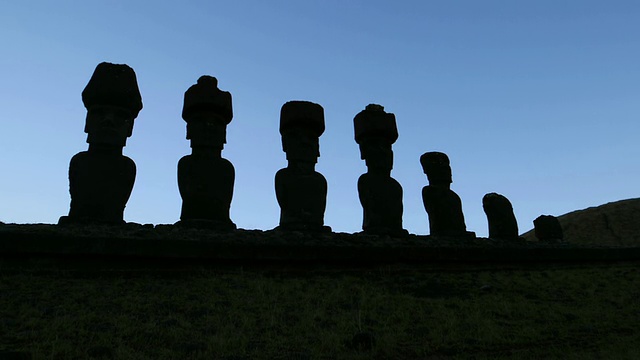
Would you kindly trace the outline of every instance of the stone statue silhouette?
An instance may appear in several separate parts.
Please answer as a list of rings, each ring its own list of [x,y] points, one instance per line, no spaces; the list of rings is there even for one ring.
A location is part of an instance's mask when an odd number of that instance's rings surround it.
[[[277,200],[281,210],[279,226],[275,229],[284,230],[311,231],[331,231],[330,227],[324,225],[324,214],[326,206],[327,182],[323,175],[315,171],[315,165],[320,154],[319,149],[319,138],[325,128],[323,107],[318,104],[305,101],[291,101],[284,104],[281,109],[279,130],[282,138],[282,146],[288,162],[288,166],[278,171],[275,176],[275,188]]]
[[[452,236],[459,237],[476,236],[473,232],[466,231],[466,227],[462,210],[462,204],[458,195],[449,188],[452,181],[452,176],[449,159],[446,154],[439,152],[426,152],[420,158],[420,162],[429,182],[428,186],[423,187],[422,192],[423,203],[429,219],[430,229],[430,235],[435,236]]]
[[[134,121],[142,107],[142,101],[135,73],[130,66],[103,62],[98,65],[82,94],[82,99],[87,111],[86,121],[84,130],[87,134],[88,151],[81,152],[72,157],[69,168],[69,182],[71,199],[69,215],[59,218],[59,224],[82,223],[123,224],[124,209],[132,191],[136,174],[136,167],[134,161],[121,154],[127,138],[132,134]]]
[[[519,239],[518,228],[512,205],[508,199],[502,195],[495,193],[487,193],[482,200],[483,208],[488,220],[489,238],[493,239],[508,240],[514,240]]]
[[[409,235],[407,231],[402,228],[403,205],[402,201],[403,191],[401,185],[394,179],[390,175],[393,165],[393,157],[392,144],[399,138],[394,114],[385,112],[381,105],[371,104],[355,116],[354,123],[355,141],[359,145],[361,157],[366,162],[367,172],[359,177],[358,184],[359,198],[363,208],[363,232],[369,234],[399,236]]]
[[[183,201],[180,220],[176,225],[221,230],[233,230],[237,227],[230,219],[229,214],[233,191],[235,176],[234,166],[227,160],[221,157],[221,153],[226,140],[226,127],[233,118],[231,93],[218,89],[217,78],[209,76],[201,76],[198,81],[185,92],[182,116],[187,124],[186,137],[190,142],[192,153],[180,159],[178,166],[178,186]]]
[[[534,225],[534,232],[536,237],[539,241],[546,242],[562,242],[564,237],[562,228],[560,223],[557,217],[550,215],[541,215],[533,221]]]

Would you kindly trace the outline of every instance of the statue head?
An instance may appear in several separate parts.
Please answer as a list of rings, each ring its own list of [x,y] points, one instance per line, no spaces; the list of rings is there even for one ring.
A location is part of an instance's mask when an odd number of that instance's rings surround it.
[[[424,172],[427,175],[430,185],[445,185],[447,186],[452,183],[452,177],[449,159],[447,155],[441,152],[426,152],[419,158]]]
[[[488,214],[509,214],[513,212],[513,208],[511,202],[504,196],[500,194],[496,193],[489,193],[484,195],[482,201],[484,211]]]
[[[142,102],[135,73],[129,66],[122,64],[114,64],[103,62],[97,66],[89,82],[82,93],[82,99],[87,111],[85,131],[88,135],[87,143],[112,147],[122,147],[126,145],[126,140],[132,133],[134,121],[142,107]]]
[[[369,171],[374,172],[389,173],[393,166],[393,159],[392,144],[397,140],[398,136],[397,128],[394,114],[385,112],[383,106],[375,104],[368,104],[366,108],[355,116],[354,121],[354,126],[355,140],[359,145],[361,157],[365,161]]]
[[[187,122],[187,134],[186,138],[191,141],[191,147],[207,147],[219,149],[221,150],[226,142],[226,127],[233,118],[231,93],[218,89],[217,78],[205,75],[200,77],[196,84],[192,85],[185,93],[182,115],[183,119]]]
[[[287,160],[300,162],[315,163],[320,155],[319,150],[319,138],[325,129],[323,108],[318,104],[306,101],[291,101],[284,104],[281,109],[280,122],[279,130],[282,137],[282,142],[283,150],[287,155]]]
[[[557,240],[562,240],[564,236],[563,237],[563,232],[562,227],[557,217],[550,215],[541,215],[533,221],[534,225],[534,231],[535,235],[540,241]]]
[[[487,217],[488,222],[489,236],[490,238],[499,239],[518,239],[518,227],[517,223],[511,202],[503,195],[495,193],[489,193],[483,196],[482,201],[483,209]]]

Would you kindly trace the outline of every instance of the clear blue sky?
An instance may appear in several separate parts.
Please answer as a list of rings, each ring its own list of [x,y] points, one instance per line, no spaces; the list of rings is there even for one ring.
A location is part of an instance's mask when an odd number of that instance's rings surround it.
[[[136,162],[139,173],[124,215],[128,222],[171,224],[179,219],[181,200],[177,187],[176,168],[179,159],[190,152],[181,113],[184,92],[204,73],[218,78],[220,88],[232,93],[234,110],[223,155],[237,168],[231,218],[240,228],[268,230],[278,225],[279,211],[274,192],[274,173],[286,165],[278,131],[280,106],[290,100],[307,100],[323,105],[327,129],[320,139],[321,156],[316,168],[329,181],[325,223],[340,233],[361,231],[362,211],[356,188],[357,178],[366,170],[353,137],[353,117],[369,103],[377,103],[396,115],[400,137],[394,145],[395,164],[392,174],[404,187],[404,225],[411,233],[428,234],[428,223],[419,192],[427,183],[418,159],[425,151],[442,151],[450,156],[453,173],[452,189],[460,195],[468,229],[484,237],[489,232],[480,201],[485,193],[498,192],[512,200],[521,233],[530,229],[534,218],[541,214],[554,215],[640,195],[640,2],[575,0],[497,1],[213,1],[8,1],[0,2],[0,221],[20,223],[54,223],[69,210],[67,170],[71,156],[87,149],[84,121],[86,112],[80,96],[96,65],[103,61],[129,64],[136,72],[144,104],[124,152]]]

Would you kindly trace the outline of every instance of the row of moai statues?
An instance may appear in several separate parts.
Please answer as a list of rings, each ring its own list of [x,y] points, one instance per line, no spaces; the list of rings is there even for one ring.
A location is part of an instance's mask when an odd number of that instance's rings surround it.
[[[124,224],[124,209],[132,191],[136,173],[135,162],[122,154],[127,138],[131,136],[135,119],[143,106],[134,70],[126,65],[102,63],[97,66],[81,96],[87,111],[85,127],[89,149],[73,156],[69,168],[69,177],[71,201],[69,215],[60,217],[59,224],[95,223],[110,224]],[[235,179],[234,166],[220,154],[226,142],[226,130],[233,117],[231,93],[218,89],[217,78],[204,75],[185,92],[182,115],[186,123],[186,138],[190,141],[191,153],[178,161],[178,184],[182,205],[179,226],[225,230],[237,229],[229,215]],[[324,224],[328,181],[314,169],[319,155],[319,138],[325,130],[323,106],[307,101],[289,101],[281,107],[279,130],[288,165],[275,174],[275,196],[281,209],[278,230],[330,232],[331,228]],[[398,137],[395,115],[384,111],[383,106],[371,104],[353,118],[355,138],[368,171],[358,179],[358,191],[363,210],[363,233],[378,235],[404,236],[409,233],[402,227],[403,193],[401,185],[391,177],[393,158],[392,145]],[[460,197],[449,188],[452,182],[450,163],[446,154],[439,152],[427,152],[420,157],[420,162],[430,184],[421,190],[432,236],[475,237],[474,233],[466,230]],[[518,229],[511,203],[502,195],[491,193],[483,197],[483,206],[489,220],[489,237],[501,239],[518,239]]]

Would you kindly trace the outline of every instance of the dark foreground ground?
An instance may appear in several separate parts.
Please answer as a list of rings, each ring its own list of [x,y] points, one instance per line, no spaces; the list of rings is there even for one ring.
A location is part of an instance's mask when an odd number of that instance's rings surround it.
[[[581,260],[575,256],[567,261],[464,261],[455,259],[432,261],[336,262],[258,261],[256,256],[228,261],[212,261],[213,253],[190,258],[176,248],[177,257],[88,256],[66,254],[28,251],[16,252],[18,245],[5,244],[18,238],[45,241],[46,233],[40,228],[7,229],[5,224],[0,230],[0,294],[0,359],[405,359],[640,359],[640,261],[634,259]],[[95,236],[94,229],[67,229],[66,237],[50,238],[68,244]],[[479,253],[492,253],[485,248],[519,248],[493,243],[487,247],[476,239],[461,241],[460,248],[477,248]],[[424,253],[446,254],[452,244],[436,239],[421,248]],[[126,234],[103,236],[101,249],[115,239],[132,239]],[[137,228],[150,238],[153,229]],[[569,249],[567,244],[554,247]],[[379,240],[394,243],[394,239]]]

